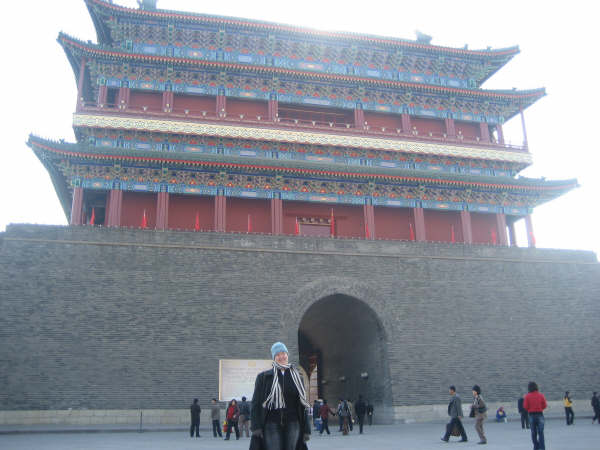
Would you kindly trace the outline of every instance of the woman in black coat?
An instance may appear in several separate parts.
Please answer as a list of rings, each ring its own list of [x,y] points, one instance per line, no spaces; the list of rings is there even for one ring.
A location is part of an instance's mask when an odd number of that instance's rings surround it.
[[[310,438],[310,428],[307,411],[312,406],[307,402],[306,394],[300,373],[294,365],[288,363],[288,349],[281,341],[272,345],[271,351],[273,362],[273,368],[257,375],[252,402],[251,417],[252,442],[251,448],[258,446],[267,450],[295,450],[306,448],[305,442]]]

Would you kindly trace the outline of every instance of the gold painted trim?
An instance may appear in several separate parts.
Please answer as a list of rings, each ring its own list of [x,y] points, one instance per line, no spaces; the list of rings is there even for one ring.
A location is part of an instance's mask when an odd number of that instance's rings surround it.
[[[98,115],[79,114],[75,113],[73,117],[73,126],[135,130],[141,130],[153,132],[175,133],[245,139],[249,139],[308,144],[395,151],[418,154],[447,156],[493,160],[531,164],[532,160],[530,153],[523,153],[471,147],[407,141],[392,139],[340,135],[324,133],[239,126],[222,124],[212,124],[193,122]]]

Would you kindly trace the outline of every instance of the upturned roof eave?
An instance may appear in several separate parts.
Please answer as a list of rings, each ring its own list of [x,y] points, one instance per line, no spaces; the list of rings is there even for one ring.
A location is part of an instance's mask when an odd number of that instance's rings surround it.
[[[46,151],[72,158],[93,159],[112,159],[143,162],[155,164],[196,165],[205,165],[219,167],[296,173],[317,176],[349,177],[378,179],[391,181],[395,179],[399,181],[419,183],[446,184],[450,186],[469,185],[492,189],[511,190],[547,191],[552,190],[561,194],[577,186],[577,179],[548,181],[541,179],[498,177],[458,174],[443,174],[438,172],[407,169],[391,169],[371,167],[351,167],[339,165],[293,161],[292,163],[259,158],[255,158],[250,161],[242,157],[237,157],[205,154],[195,155],[179,152],[171,152],[165,154],[149,151],[104,147],[100,149],[83,144],[57,142],[30,135],[28,145]]]
[[[245,70],[253,72],[289,74],[315,79],[325,79],[340,80],[358,83],[364,83],[392,87],[402,87],[431,92],[442,92],[450,94],[472,96],[484,98],[500,97],[506,100],[515,100],[525,108],[545,95],[545,88],[522,91],[514,90],[493,90],[454,88],[427,84],[359,77],[350,75],[339,75],[315,72],[236,63],[230,63],[172,57],[148,55],[118,51],[114,49],[106,49],[101,46],[84,42],[61,32],[57,38],[69,56],[72,52],[67,52],[67,47],[84,52],[90,55],[103,55],[108,57],[130,59],[142,61],[154,60],[166,63],[169,62],[184,65],[193,65],[220,68],[226,67],[238,70]]]
[[[72,204],[71,199],[71,195],[68,188],[68,184],[60,172],[58,172],[50,162],[40,154],[41,150],[35,147],[35,145],[32,141],[32,135],[30,135],[28,140],[26,143],[32,150],[40,162],[47,170],[64,213],[67,220],[70,218]]]
[[[110,44],[112,43],[112,39],[109,28],[106,24],[102,19],[102,17],[97,14],[96,9],[92,6],[92,2],[88,0],[84,0],[95,28],[98,43]]]

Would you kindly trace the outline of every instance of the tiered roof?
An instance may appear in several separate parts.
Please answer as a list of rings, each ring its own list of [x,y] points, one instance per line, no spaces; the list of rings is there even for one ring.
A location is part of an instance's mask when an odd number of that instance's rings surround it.
[[[421,70],[438,72],[446,59],[460,66],[459,72],[470,75],[476,86],[479,86],[503,66],[519,52],[518,46],[499,49],[490,49],[472,50],[430,45],[430,38],[411,40],[356,33],[318,30],[310,28],[255,20],[177,11],[136,9],[120,6],[104,0],[85,0],[96,28],[99,43],[109,45],[119,44],[123,40],[135,37],[118,35],[118,21],[139,23],[145,21],[174,28],[197,27],[211,28],[223,35],[229,33],[239,34],[248,32],[275,40],[282,38],[294,41],[307,41],[333,47],[345,46],[358,47],[375,51],[381,50],[405,58],[413,58],[408,70],[417,69],[416,63],[421,62]],[[345,62],[352,64],[357,62],[355,55]],[[393,62],[397,62],[392,55]]]

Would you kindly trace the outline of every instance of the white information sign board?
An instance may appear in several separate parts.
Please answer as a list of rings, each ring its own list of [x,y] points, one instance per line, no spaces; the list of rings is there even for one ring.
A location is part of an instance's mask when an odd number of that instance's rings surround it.
[[[252,398],[256,377],[262,371],[272,368],[272,360],[245,360],[221,359],[219,362],[219,401],[227,402],[234,398],[239,402],[242,396],[246,397],[249,402]]]

